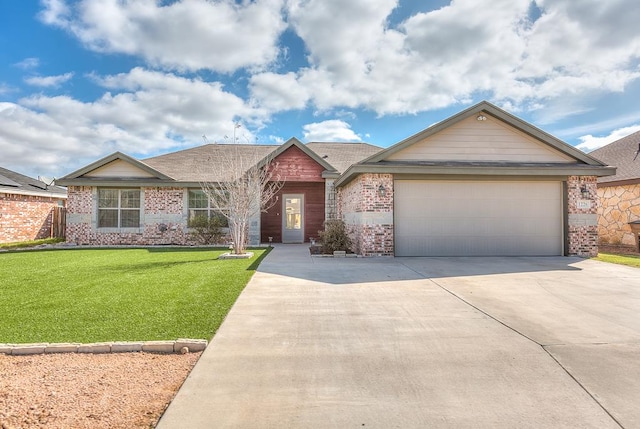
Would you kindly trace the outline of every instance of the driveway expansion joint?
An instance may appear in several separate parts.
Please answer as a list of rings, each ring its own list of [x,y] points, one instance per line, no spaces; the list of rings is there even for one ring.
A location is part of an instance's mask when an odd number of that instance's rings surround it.
[[[585,385],[584,385],[548,350],[546,345],[540,343],[511,326],[485,311],[474,305],[452,291],[441,285],[433,279],[427,278],[437,286],[459,300],[495,321],[517,334],[538,345],[578,386],[604,411],[620,428],[624,429],[624,427],[619,420],[614,417],[610,411],[595,397],[593,393],[589,391]],[[606,343],[593,343],[595,344],[604,344]],[[553,344],[556,345],[565,345],[563,344]]]

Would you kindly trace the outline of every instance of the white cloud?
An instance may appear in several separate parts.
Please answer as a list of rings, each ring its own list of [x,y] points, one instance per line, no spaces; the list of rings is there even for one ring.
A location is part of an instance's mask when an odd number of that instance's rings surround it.
[[[598,137],[591,135],[583,136],[579,138],[581,142],[575,147],[585,152],[590,152],[627,136],[640,130],[640,124],[614,130],[607,136]]]
[[[0,108],[0,152],[10,160],[25,159],[44,166],[44,158],[73,162],[91,152],[92,159],[115,149],[136,155],[172,149],[191,142],[199,144],[204,133],[215,142],[232,132],[234,123],[240,119],[251,129],[260,129],[275,113],[305,109],[337,119],[305,125],[305,139],[361,141],[346,121],[360,108],[380,115],[413,114],[487,98],[512,112],[531,112],[537,122],[547,124],[592,110],[595,103],[584,103],[607,93],[627,91],[631,83],[640,80],[640,9],[628,0],[451,0],[438,10],[416,13],[397,23],[394,13],[401,0],[193,0],[175,1],[153,0],[42,0],[41,21],[72,33],[85,47],[96,52],[126,54],[144,62],[147,67],[107,76],[91,75],[104,93],[92,102],[82,102],[70,96],[29,96]],[[559,132],[583,137],[587,147],[596,135],[633,121],[593,124]],[[232,94],[221,82],[208,82],[187,73],[200,69],[229,73],[244,68],[244,72],[226,76],[234,79],[234,92],[248,96]],[[43,86],[61,85],[67,75],[25,78],[31,84]],[[35,56],[14,64],[27,71],[41,66]],[[277,45],[289,38],[287,25],[303,42],[287,47]],[[287,56],[287,52],[307,54],[306,62]],[[243,126],[243,139],[253,141],[253,135]],[[11,88],[0,83],[0,93],[8,93]],[[61,154],[60,147],[68,148],[68,154]],[[530,12],[538,7],[539,16]]]
[[[39,59],[34,57],[29,57],[13,65],[17,67],[24,70],[29,70],[34,69],[38,67],[40,63]]]
[[[193,70],[206,69],[227,72],[231,72],[240,68],[262,68],[275,60],[279,54],[278,37],[286,27],[281,12],[283,0],[260,0],[249,2],[193,0],[169,3],[152,0],[123,1],[115,0],[81,0],[69,6],[62,0],[46,0],[39,18],[45,23],[63,28],[71,32],[88,48],[100,52],[121,53],[143,57],[150,64],[180,70]]]
[[[70,11],[69,7],[66,5],[65,0],[41,0],[43,7],[42,11],[38,15],[41,21],[47,24],[65,27],[70,25],[69,19]]]
[[[110,91],[91,102],[83,102],[67,96],[53,96],[35,95],[21,99],[18,103],[0,103],[0,152],[6,165],[23,166],[19,171],[36,171],[40,174],[60,176],[111,152],[118,150],[134,156],[141,156],[178,149],[185,146],[202,144],[202,135],[206,134],[212,141],[223,141],[223,136],[232,132],[237,119],[241,118],[248,123],[260,123],[262,113],[249,107],[242,99],[225,91],[219,83],[213,83],[137,68],[128,73],[93,78]],[[256,139],[248,129],[238,134],[239,140],[252,142]]]
[[[70,72],[61,75],[47,76],[33,76],[25,78],[24,80],[27,84],[35,86],[44,87],[57,87],[64,83],[68,81],[74,76],[74,72]]]
[[[622,128],[629,126],[628,124],[636,122],[640,116],[640,111],[635,111],[622,115],[596,122],[590,122],[584,125],[579,125],[572,127],[559,130],[555,132],[558,136],[570,137],[584,135],[587,133],[591,134],[605,132],[611,130],[611,129]]]
[[[629,0],[596,1],[540,0],[535,3],[542,15],[531,18],[532,1],[526,0],[454,0],[440,9],[413,15],[392,28],[388,17],[399,3],[395,0],[354,0],[346,3],[338,0],[288,0],[289,23],[304,41],[310,66],[295,71],[295,83],[291,71],[278,75],[270,72],[268,80],[253,79],[251,89],[257,101],[266,108],[281,110],[296,108],[304,102],[323,111],[344,108],[363,108],[373,110],[379,115],[415,113],[468,102],[480,93],[499,104],[512,106],[516,109],[542,109],[558,99],[564,102],[555,104],[555,115],[543,117],[548,123],[585,110],[580,107],[587,98],[598,94],[623,91],[631,82],[640,78],[640,34],[636,29],[640,16],[640,7],[629,7]],[[272,88],[279,77],[293,90],[288,99]],[[269,97],[275,93],[275,102]]]
[[[268,139],[272,142],[279,145],[284,143],[285,141],[285,139],[279,136],[269,135]]]
[[[249,86],[253,102],[273,113],[281,111],[304,108],[309,98],[308,90],[296,80],[296,75],[292,72],[284,74],[279,74],[268,72],[254,75],[251,77]]]
[[[304,141],[320,141],[337,142],[341,141],[350,142],[363,141],[351,128],[349,124],[341,120],[328,120],[320,122],[307,124],[303,126]]]
[[[0,82],[0,95],[4,95],[9,93],[13,91],[13,89],[9,86],[5,84]]]

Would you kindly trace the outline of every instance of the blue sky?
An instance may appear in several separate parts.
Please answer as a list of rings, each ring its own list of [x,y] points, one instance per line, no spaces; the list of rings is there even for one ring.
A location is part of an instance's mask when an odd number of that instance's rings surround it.
[[[386,147],[397,142],[484,99],[587,152],[640,129],[640,3],[636,0],[456,0],[452,1],[384,0],[196,0],[174,1],[132,0],[26,1],[0,0],[0,166],[32,176],[61,176],[117,150],[141,158],[199,145],[208,142],[229,142],[234,136],[242,143],[275,144],[294,136],[303,141],[362,141]]]

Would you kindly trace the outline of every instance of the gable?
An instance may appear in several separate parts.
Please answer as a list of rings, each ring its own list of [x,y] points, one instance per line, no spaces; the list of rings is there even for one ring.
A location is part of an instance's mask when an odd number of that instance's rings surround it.
[[[323,182],[322,174],[326,169],[298,147],[296,145],[292,145],[274,158],[271,165],[274,170],[274,176],[279,176],[281,181]]]
[[[121,159],[117,159],[84,174],[84,177],[101,178],[152,178],[156,176],[128,162]]]
[[[481,115],[485,120],[479,120],[473,115],[422,139],[388,156],[384,160],[395,161],[457,161],[543,163],[576,163],[575,159],[507,124],[501,120],[490,115]]]

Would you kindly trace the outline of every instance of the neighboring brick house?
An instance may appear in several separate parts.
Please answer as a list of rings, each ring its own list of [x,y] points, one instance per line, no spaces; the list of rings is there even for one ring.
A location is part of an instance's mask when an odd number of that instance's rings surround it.
[[[232,154],[252,166],[273,158],[284,184],[276,205],[250,223],[250,242],[306,242],[317,234],[324,220],[337,217],[345,221],[354,242],[354,251],[362,255],[428,256],[525,255],[572,255],[589,256],[597,254],[596,178],[616,173],[614,169],[487,102],[482,102],[386,149],[362,143],[302,143],[293,138],[281,146],[249,145],[206,145],[140,161],[120,153],[113,154],[66,176],[57,182],[69,187],[67,238],[79,244],[189,244],[188,219],[195,211],[209,211],[208,202],[199,191],[201,182],[220,182],[225,160]]]
[[[64,207],[67,196],[65,188],[49,185],[43,182],[4,168],[0,168],[0,242],[4,243],[11,242],[19,242],[53,237],[54,231],[54,214],[59,207]]]
[[[607,244],[637,246],[638,235],[632,231],[633,222],[640,223],[640,131],[611,143],[590,153],[590,155],[610,165],[615,165],[617,170],[615,175],[598,178],[598,194],[600,205],[598,212],[598,220],[600,243]]]

